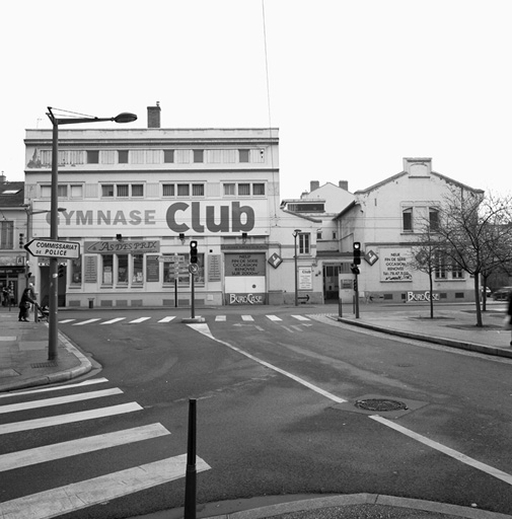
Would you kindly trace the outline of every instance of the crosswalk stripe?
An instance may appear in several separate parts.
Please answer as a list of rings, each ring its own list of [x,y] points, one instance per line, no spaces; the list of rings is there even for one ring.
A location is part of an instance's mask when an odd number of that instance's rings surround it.
[[[158,485],[184,477],[186,468],[187,455],[183,454],[143,465],[72,484],[9,501],[0,504],[0,517],[12,519],[46,519],[79,510]],[[196,468],[199,473],[211,468],[205,461],[198,457],[196,457]]]
[[[97,409],[42,418],[34,419],[18,422],[14,422],[0,425],[0,435],[54,426],[72,423],[117,415],[137,411],[144,410],[141,406],[135,402],[131,402]]]
[[[106,325],[113,324],[115,323],[126,319],[126,317],[117,317],[100,323],[100,325]]]
[[[268,315],[266,316],[269,320],[274,321],[282,321],[282,319],[277,316],[273,315]]]
[[[215,319],[215,321],[220,322],[225,322],[226,320],[226,315],[217,315]]]
[[[68,318],[68,319],[59,320],[60,325],[61,324],[64,324],[72,322],[76,320],[77,319],[72,318]]]
[[[165,323],[170,322],[176,318],[176,316],[168,316],[161,319],[157,322],[161,323]]]
[[[116,388],[107,389],[76,394],[31,401],[5,405],[0,406],[0,414],[4,414],[12,412],[21,411],[31,409],[35,409],[76,402],[89,400],[123,393],[122,389]]]
[[[309,321],[310,319],[304,316],[300,315],[293,315],[290,317],[292,317],[300,321]]]
[[[0,399],[16,397],[34,394],[45,392],[58,391],[66,389],[81,387],[95,384],[108,382],[108,379],[101,377],[99,378],[89,379],[79,383],[62,385],[57,386],[40,388],[31,390],[26,390],[4,394],[0,394]]]
[[[254,318],[250,315],[242,315],[241,317],[243,321],[254,321]]]
[[[85,320],[87,321],[82,321],[78,323],[73,324],[73,326],[82,326],[87,324],[91,324],[92,323],[100,320],[100,318],[92,318],[94,319]]]
[[[156,423],[139,427],[73,440],[5,454],[0,456],[0,472],[2,472],[77,455],[96,451],[130,443],[151,439],[162,436],[171,434],[161,423]]]
[[[140,318],[130,321],[129,320],[129,324],[136,324],[141,323],[147,320],[151,319],[151,317],[140,317]]]

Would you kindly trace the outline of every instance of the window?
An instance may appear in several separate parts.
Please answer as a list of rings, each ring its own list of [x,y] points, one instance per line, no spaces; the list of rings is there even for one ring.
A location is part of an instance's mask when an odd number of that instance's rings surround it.
[[[129,255],[117,255],[117,285],[128,285],[128,261]]]
[[[143,261],[144,255],[140,254],[134,254],[133,257],[133,264],[132,285],[142,285],[144,281],[143,272]]]
[[[70,197],[75,199],[79,198],[83,198],[83,186],[81,185],[70,185]]]
[[[193,150],[193,162],[196,163],[203,163],[204,161],[204,150]]]
[[[163,184],[162,187],[162,196],[167,197],[174,197],[175,195],[175,185],[173,184]]]
[[[234,183],[225,183],[223,184],[224,192],[224,196],[234,196],[235,194],[235,190],[236,184]]]
[[[299,234],[298,235],[298,253],[301,254],[310,254],[310,234],[306,233],[301,233]]]
[[[143,197],[144,195],[144,193],[143,184],[132,184],[131,187],[132,193],[132,197]]]
[[[438,210],[434,208],[430,208],[429,211],[429,223],[430,229],[431,231],[435,231],[439,230],[439,212]]]
[[[256,196],[260,196],[265,195],[265,184],[263,183],[254,183],[253,186],[253,195]]]
[[[116,186],[116,193],[117,197],[128,197],[129,195],[129,188],[128,184],[121,184]]]
[[[118,163],[128,163],[129,161],[129,151],[127,150],[120,150],[116,153],[118,153]]]
[[[14,222],[10,221],[0,221],[0,249],[13,249],[14,229]]]
[[[204,196],[204,184],[192,184],[192,196]]]
[[[452,278],[455,279],[462,279],[464,278],[464,274],[462,269],[459,265],[454,262],[452,264]]]
[[[113,282],[113,255],[102,255],[102,285],[112,286]]]
[[[443,251],[437,251],[435,261],[435,279],[445,279],[447,278],[446,255]]]
[[[174,163],[174,150],[164,150],[164,163]]]
[[[101,186],[102,190],[102,197],[113,197],[114,195],[114,188],[113,184],[109,184],[107,185],[103,185]]]
[[[249,161],[249,156],[250,150],[246,149],[240,149],[239,152],[239,162],[242,163],[248,163]]]
[[[250,184],[246,183],[242,183],[244,184],[238,184],[238,195],[241,196],[250,196]]]
[[[190,187],[189,184],[178,184],[177,187],[177,192],[178,196],[189,196],[190,191]]]
[[[413,230],[412,219],[412,215],[413,211],[412,208],[408,208],[404,210],[402,214],[403,218],[403,231],[409,231],[409,232]]]
[[[88,150],[87,152],[86,150],[86,155],[87,163],[90,164],[98,164],[99,162],[99,150]]]

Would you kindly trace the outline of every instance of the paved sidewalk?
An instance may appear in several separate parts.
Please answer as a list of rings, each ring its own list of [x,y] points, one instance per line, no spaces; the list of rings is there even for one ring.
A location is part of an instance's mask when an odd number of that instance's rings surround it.
[[[18,322],[18,308],[11,308],[11,311],[3,307],[0,311],[0,392],[62,382],[77,377],[90,371],[92,367],[90,360],[74,346],[60,333],[57,350],[57,359],[53,361],[48,361],[48,324],[44,322],[35,323],[32,311],[29,322]]]
[[[197,518],[236,519],[392,519],[453,519],[458,518],[483,519],[512,519],[510,515],[499,514],[467,507],[388,496],[368,494],[338,496],[270,496],[233,502],[212,503],[197,506]],[[359,319],[355,318],[352,307],[344,306],[340,318],[338,305],[327,305],[323,307],[300,307],[300,314],[319,313],[328,314],[333,320],[388,333],[482,353],[512,358],[511,332],[503,330],[502,323],[504,316],[505,304],[492,304],[483,316],[484,326],[477,328],[474,307],[469,305],[462,310],[452,310],[449,305],[436,307],[433,320],[429,316],[428,306],[386,308],[379,312],[379,307],[361,304]],[[17,322],[18,308],[0,308],[0,392],[65,381],[86,373],[92,369],[91,361],[63,335],[59,334],[58,357],[56,362],[48,362],[48,327],[47,323]],[[175,509],[144,516],[147,519],[182,519],[184,510]]]

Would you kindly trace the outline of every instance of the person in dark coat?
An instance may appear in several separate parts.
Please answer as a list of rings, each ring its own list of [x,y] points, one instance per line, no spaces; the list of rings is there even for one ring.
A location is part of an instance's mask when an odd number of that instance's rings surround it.
[[[23,321],[28,322],[28,315],[29,315],[28,311],[31,304],[37,305],[37,302],[35,300],[35,296],[33,290],[33,286],[31,283],[23,292],[19,304],[19,310],[18,321]]]

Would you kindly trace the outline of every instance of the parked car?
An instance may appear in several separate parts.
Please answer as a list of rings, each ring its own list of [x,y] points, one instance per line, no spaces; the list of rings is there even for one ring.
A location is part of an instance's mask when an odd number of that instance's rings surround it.
[[[501,288],[497,290],[492,294],[493,300],[498,301],[505,301],[508,299],[508,295],[511,290],[512,290],[512,286],[507,286]]]

